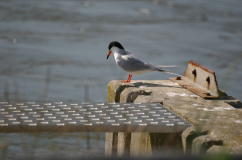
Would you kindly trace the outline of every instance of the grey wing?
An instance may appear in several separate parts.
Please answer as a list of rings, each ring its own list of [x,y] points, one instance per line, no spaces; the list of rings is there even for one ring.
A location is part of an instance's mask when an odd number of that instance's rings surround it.
[[[136,72],[149,71],[154,70],[154,66],[150,64],[144,62],[130,55],[127,57],[129,58],[123,59],[118,63],[120,67],[124,69],[125,71],[130,72]]]

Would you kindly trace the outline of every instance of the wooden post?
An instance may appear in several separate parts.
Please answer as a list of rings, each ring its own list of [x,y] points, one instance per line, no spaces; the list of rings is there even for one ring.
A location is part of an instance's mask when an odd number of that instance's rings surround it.
[[[117,139],[116,135],[112,132],[106,132],[105,139],[105,155],[108,156],[112,156],[113,154],[114,152],[115,154],[115,149],[117,144],[114,142],[118,141],[115,139]]]
[[[131,138],[130,151],[130,155],[133,156],[148,156],[152,155],[152,148],[151,144],[150,133],[144,132],[135,132],[131,134]]]
[[[121,132],[119,132],[118,135],[117,154],[118,156],[129,155],[130,153],[130,147],[131,137],[131,133]]]
[[[122,141],[119,139],[121,139],[121,135],[118,137],[119,134],[114,132],[106,132],[105,139],[105,155],[108,156],[115,156],[118,154],[116,153],[121,154],[121,151],[118,152],[118,145],[118,141]],[[115,102],[116,93],[118,85],[117,86],[113,85],[108,85],[108,87],[107,102],[110,103]],[[121,148],[123,147],[121,146],[119,146],[119,148]],[[122,149],[119,149],[120,150]]]

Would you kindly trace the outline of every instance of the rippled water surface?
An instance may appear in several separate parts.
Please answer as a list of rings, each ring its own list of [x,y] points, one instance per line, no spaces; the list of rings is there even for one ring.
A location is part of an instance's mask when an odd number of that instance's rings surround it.
[[[242,18],[242,0],[236,0],[150,0],[93,0],[87,1],[75,0],[0,0],[0,100],[15,101],[70,101],[77,102],[90,101],[94,102],[105,101],[106,93],[106,84],[112,79],[125,79],[127,75],[116,66],[112,57],[108,62],[106,58],[107,46],[110,41],[115,40],[122,42],[124,46],[138,57],[150,63],[165,65],[178,65],[177,73],[182,73],[188,60],[194,60],[216,71],[219,86],[229,94],[242,100]],[[70,134],[72,140],[64,138],[58,135],[62,142],[56,141],[58,153],[63,146],[69,146],[74,154],[81,148],[85,150],[81,153],[90,153],[95,149],[100,154],[103,150],[103,145],[87,151],[81,144],[86,144],[86,139],[76,133]],[[27,135],[5,135],[6,140],[16,137],[30,141],[48,141],[48,135],[41,136]],[[135,76],[134,79],[167,79],[169,76],[159,73],[147,73],[147,74]],[[20,151],[17,141],[5,154],[15,150]],[[39,150],[46,151],[47,146],[37,145]],[[80,143],[70,143],[74,139],[78,139]],[[103,140],[98,140],[101,145]]]

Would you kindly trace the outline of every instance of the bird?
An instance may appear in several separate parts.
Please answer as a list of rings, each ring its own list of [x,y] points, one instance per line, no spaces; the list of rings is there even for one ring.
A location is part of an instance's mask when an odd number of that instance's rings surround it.
[[[117,65],[125,71],[128,72],[128,76],[127,80],[124,80],[121,82],[128,83],[132,80],[133,74],[142,74],[148,72],[156,71],[163,72],[170,74],[177,75],[175,76],[179,76],[181,75],[168,71],[164,70],[164,68],[173,68],[177,66],[168,66],[154,65],[144,62],[141,60],[133,56],[133,54],[126,50],[125,50],[123,46],[120,42],[116,41],[115,41],[110,42],[108,46],[107,61],[111,54],[115,55],[114,56],[115,61],[117,64]]]

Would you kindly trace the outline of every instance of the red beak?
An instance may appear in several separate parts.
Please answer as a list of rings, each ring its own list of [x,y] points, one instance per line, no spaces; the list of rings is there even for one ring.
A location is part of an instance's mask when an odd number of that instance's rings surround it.
[[[112,53],[112,51],[110,49],[107,54],[107,60]]]

